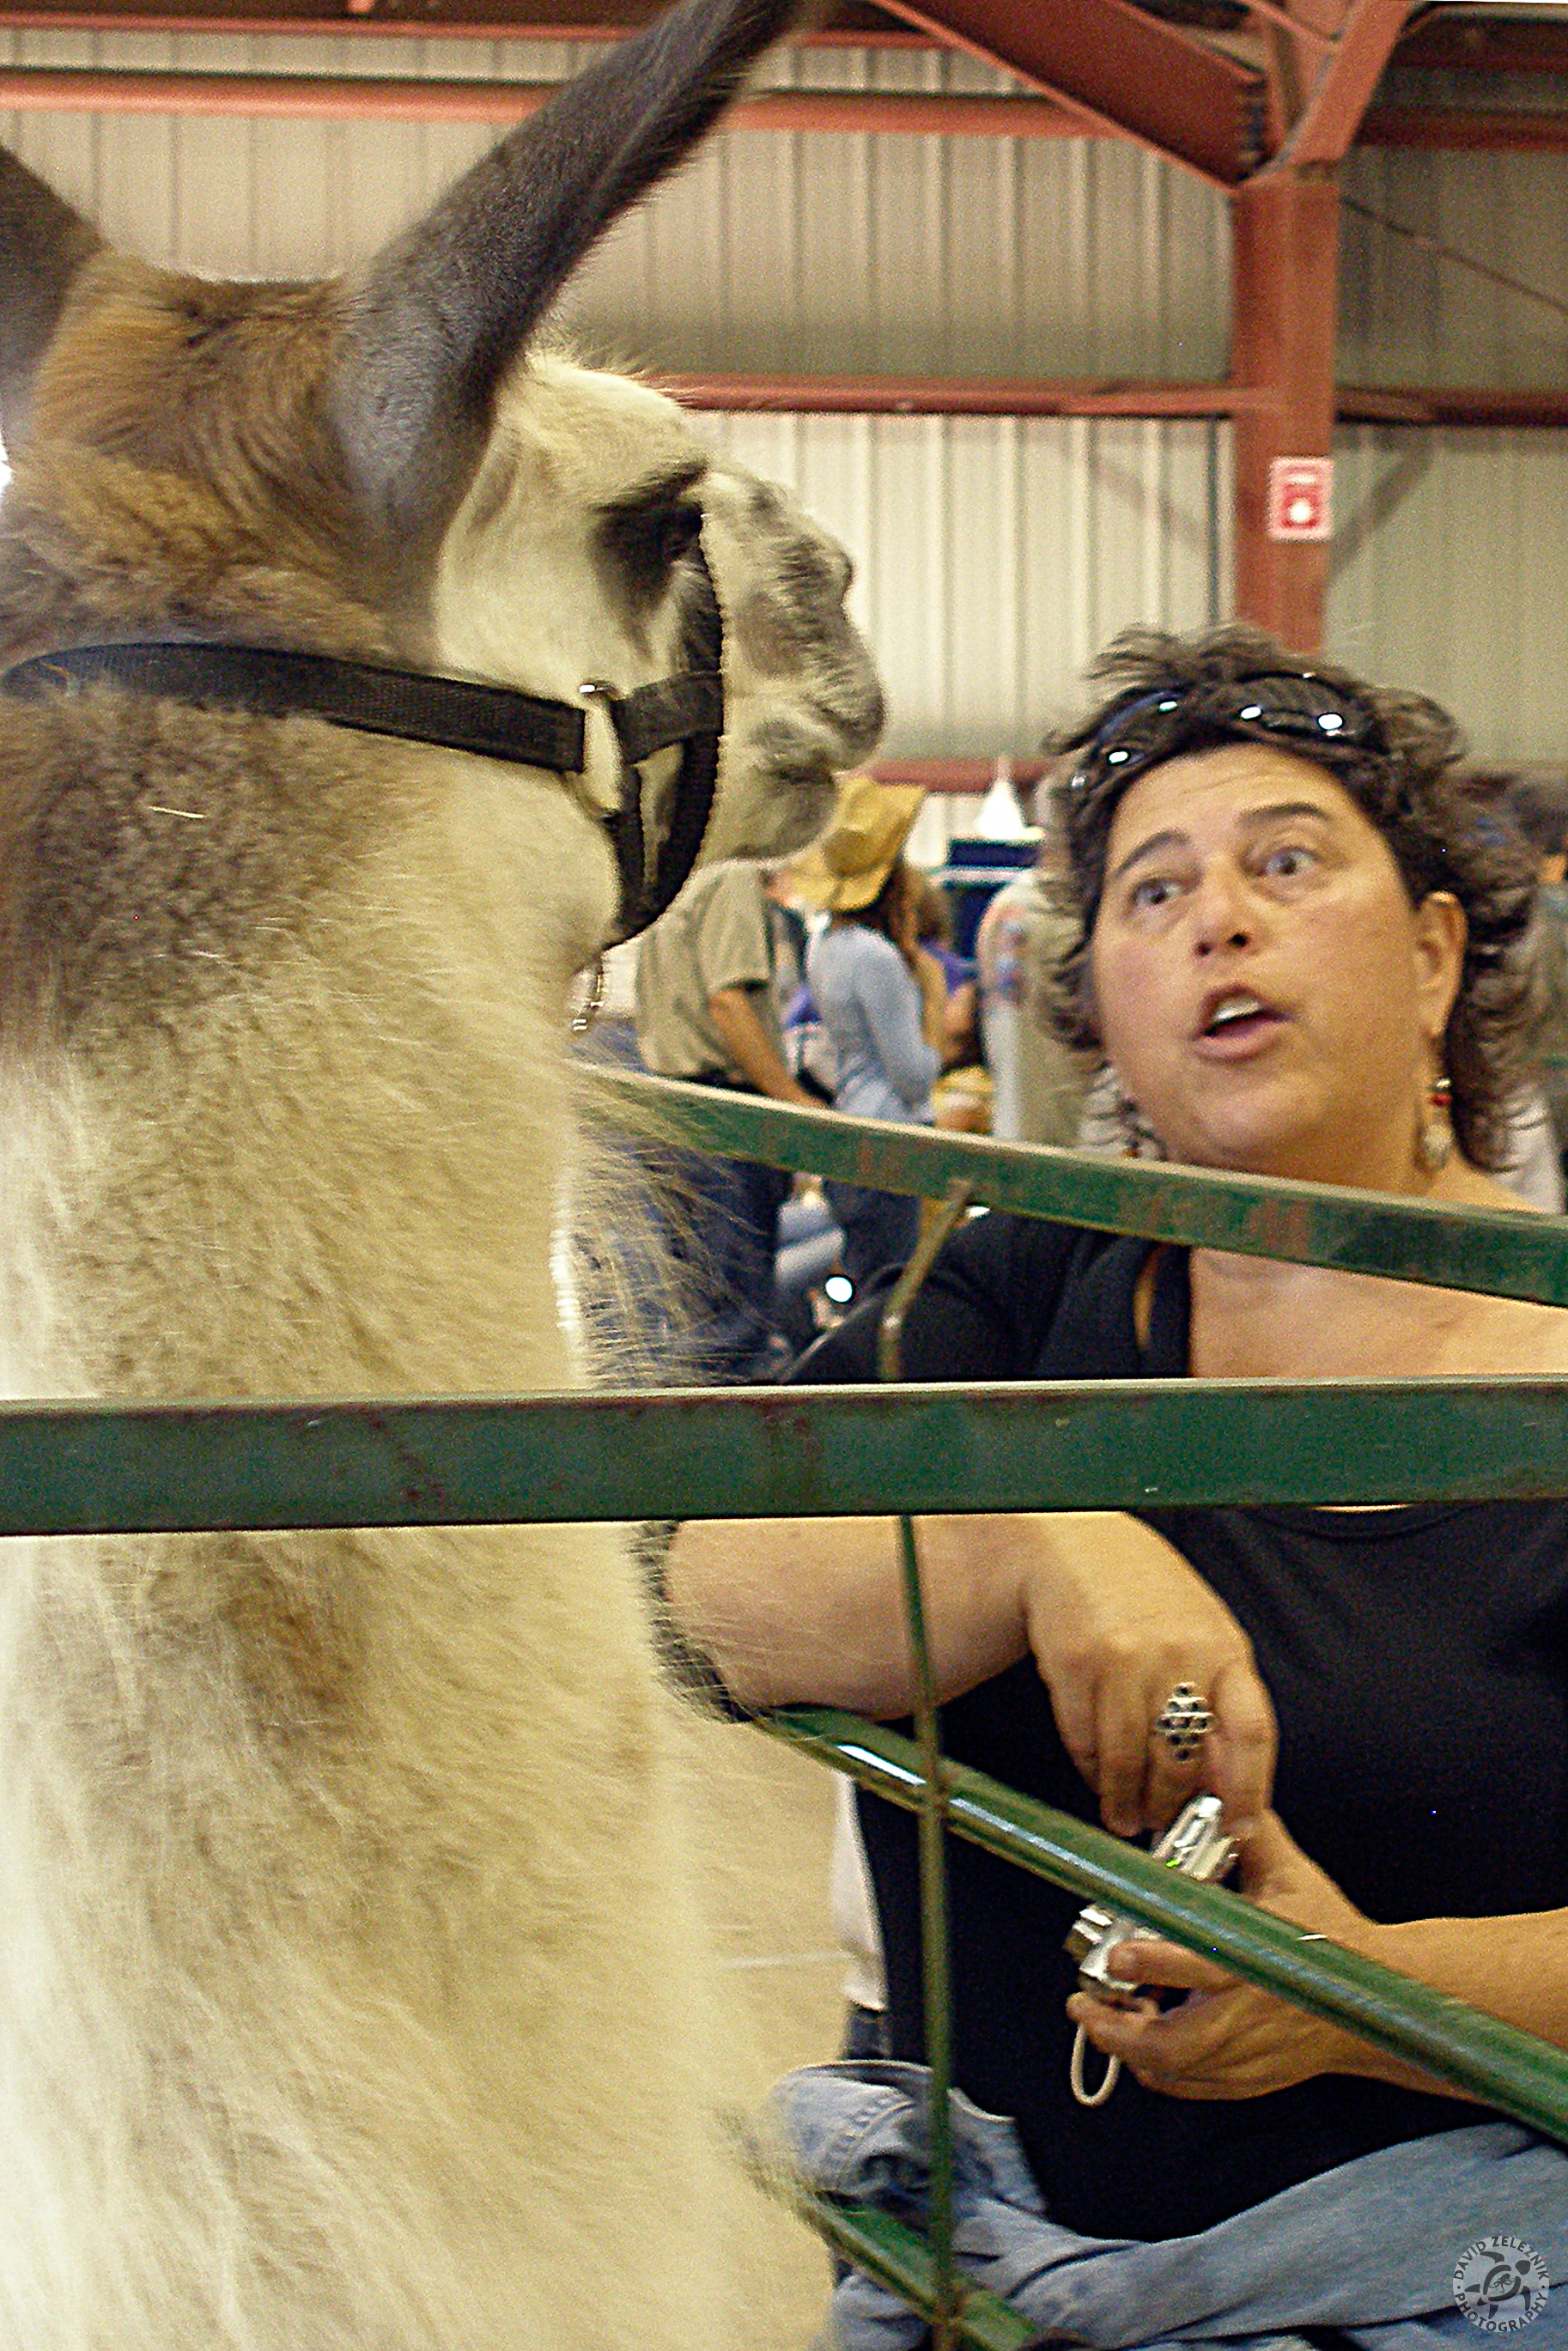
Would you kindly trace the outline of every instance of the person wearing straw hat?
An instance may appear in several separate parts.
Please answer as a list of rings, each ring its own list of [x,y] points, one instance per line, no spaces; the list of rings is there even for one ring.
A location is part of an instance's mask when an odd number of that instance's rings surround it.
[[[918,787],[882,784],[863,774],[844,778],[833,819],[822,836],[796,861],[789,876],[798,896],[831,918],[807,948],[807,977],[836,1060],[835,1107],[849,1115],[930,1123],[932,1087],[940,1071],[946,987],[939,964],[917,943],[918,892],[902,853],[925,796]],[[830,1178],[824,1188],[844,1235],[844,1271],[858,1287],[881,1267],[907,1258],[918,1236],[918,1200]]]

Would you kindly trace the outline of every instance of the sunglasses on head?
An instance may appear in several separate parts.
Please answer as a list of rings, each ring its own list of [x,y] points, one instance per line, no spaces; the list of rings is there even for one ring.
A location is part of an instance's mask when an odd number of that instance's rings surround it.
[[[1368,707],[1313,675],[1265,674],[1238,680],[1215,681],[1186,686],[1174,683],[1134,696],[1113,710],[1077,753],[1068,789],[1076,795],[1113,777],[1124,781],[1176,754],[1189,742],[1212,733],[1260,734],[1312,758],[1333,744],[1385,747],[1379,720]]]

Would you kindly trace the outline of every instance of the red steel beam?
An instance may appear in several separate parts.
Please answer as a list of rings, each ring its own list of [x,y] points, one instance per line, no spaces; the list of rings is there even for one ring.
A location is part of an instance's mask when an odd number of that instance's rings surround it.
[[[1499,429],[1561,429],[1568,427],[1568,388],[1502,390],[1476,387],[1340,387],[1336,395],[1339,417],[1345,422]]]
[[[661,0],[439,0],[439,15],[420,0],[272,0],[271,5],[256,5],[255,0],[184,0],[184,5],[124,7],[111,5],[0,7],[0,27],[166,33],[215,32],[319,36],[358,33],[447,38],[589,40],[617,37],[656,15]],[[865,0],[841,0],[826,22],[791,36],[794,40],[834,46],[929,47],[930,39],[891,19]]]
[[[1246,0],[1250,15],[1280,28],[1310,51],[1322,52],[1331,48],[1337,37],[1337,29],[1320,24],[1281,0]]]
[[[1528,110],[1458,109],[1444,106],[1427,109],[1390,106],[1371,108],[1363,119],[1356,143],[1366,146],[1452,151],[1553,153],[1568,152],[1568,113]]]
[[[984,795],[997,778],[996,758],[880,758],[869,763],[868,770],[880,783],[914,784],[937,793]],[[1049,771],[1048,763],[1039,758],[1019,758],[1008,761],[1009,777],[1016,789],[1027,789],[1038,784]]]
[[[650,379],[690,408],[734,413],[996,415],[1174,418],[1234,415],[1266,404],[1267,393],[1249,387],[1213,382],[1156,382],[969,377],[765,376],[706,372],[655,374]]]
[[[1252,68],[1124,0],[1043,0],[1043,5],[1020,6],[1018,0],[882,0],[891,14],[1059,99],[1095,130],[1129,135],[1226,188],[1238,185],[1257,163],[1264,85]]]
[[[559,84],[365,75],[318,75],[0,67],[0,108],[26,110],[434,120],[515,122],[544,103]],[[732,106],[726,121],[737,128],[786,131],[1040,138],[1085,135],[1083,117],[1045,96],[870,90],[789,89],[759,92]],[[1381,107],[1364,116],[1357,143],[1389,148],[1549,153],[1568,152],[1568,112]],[[1132,135],[1106,125],[1112,136]]]
[[[512,123],[537,110],[559,90],[561,84],[388,77],[0,67],[0,108],[27,110],[462,120]],[[732,127],[782,131],[886,132],[1040,138],[1082,135],[1079,120],[1049,99],[1026,96],[788,89],[759,92],[736,102],[725,119]]]
[[[694,409],[741,413],[1068,416],[1081,415],[1132,418],[1270,417],[1279,395],[1268,384],[1211,381],[1186,383],[988,378],[790,377],[710,373],[685,375],[665,373],[649,379]],[[1568,424],[1568,388],[1510,389],[1403,386],[1377,387],[1340,385],[1332,388],[1333,415],[1340,423],[1542,428]],[[1322,454],[1298,445],[1275,454]]]
[[[1411,0],[1351,0],[1333,47],[1322,60],[1302,110],[1270,165],[1270,170],[1339,163],[1353,142],[1410,11]]]

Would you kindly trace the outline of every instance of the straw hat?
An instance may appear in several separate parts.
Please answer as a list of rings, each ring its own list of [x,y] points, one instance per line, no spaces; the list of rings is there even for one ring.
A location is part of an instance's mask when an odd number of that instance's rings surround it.
[[[824,912],[847,913],[867,906],[877,897],[899,857],[926,796],[920,786],[881,784],[870,776],[856,773],[842,779],[834,815],[825,831],[794,862],[789,874],[800,896]]]

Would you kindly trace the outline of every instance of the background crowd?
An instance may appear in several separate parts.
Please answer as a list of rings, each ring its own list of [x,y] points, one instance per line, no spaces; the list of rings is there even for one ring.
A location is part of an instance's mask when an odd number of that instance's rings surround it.
[[[925,796],[917,787],[846,777],[823,835],[792,861],[731,860],[702,869],[639,946],[629,1016],[609,1032],[620,1058],[660,1075],[865,1118],[936,1124],[1009,1140],[1131,1155],[1158,1155],[1161,1148],[1098,1054],[1065,1042],[1050,1015],[1059,962],[1075,930],[1047,781],[1035,796],[1032,864],[1000,870],[977,924],[972,881],[959,896],[904,854]],[[682,1270],[678,1303],[662,1320],[658,1353],[669,1378],[723,1384],[777,1380],[885,1265],[904,1262],[915,1243],[921,1209],[914,1198],[830,1178],[793,1177],[750,1161],[673,1152],[662,1174],[668,1228],[661,1237]],[[1562,1213],[1568,1139],[1568,774],[1477,772],[1464,780],[1477,834],[1525,847],[1538,874],[1534,916],[1535,1012],[1527,1079],[1509,1109],[1512,1140],[1501,1179],[1533,1207]],[[969,954],[955,944],[962,914]]]

